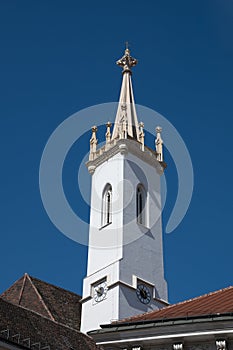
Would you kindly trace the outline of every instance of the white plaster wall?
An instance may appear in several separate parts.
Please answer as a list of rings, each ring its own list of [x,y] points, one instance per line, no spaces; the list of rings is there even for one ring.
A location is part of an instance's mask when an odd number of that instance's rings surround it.
[[[91,286],[105,277],[107,281],[107,285],[110,286],[114,284],[119,281],[119,262],[117,261],[100,270],[93,274],[86,277],[83,282],[83,299],[90,297],[92,292],[91,290]]]
[[[88,266],[87,276],[84,281],[83,290],[83,299],[81,328],[83,332],[99,328],[101,324],[108,323],[112,321],[161,307],[157,301],[153,300],[146,306],[138,301],[134,288],[116,284],[120,281],[133,287],[133,275],[154,285],[157,292],[157,297],[167,300],[167,287],[163,270],[163,257],[160,198],[160,177],[157,173],[155,168],[149,165],[139,158],[131,154],[123,155],[119,153],[97,167],[92,177],[92,190],[89,241]],[[147,204],[148,214],[147,228],[138,224],[136,220],[136,188],[139,183],[143,184],[148,193],[148,200]],[[101,228],[102,194],[107,183],[112,185],[112,224]],[[106,299],[98,303],[93,302],[92,290],[91,286],[104,277],[107,277],[107,283],[109,288]]]
[[[134,316],[143,313],[149,312],[160,308],[165,305],[163,305],[157,301],[152,299],[150,303],[146,304],[141,303],[137,297],[136,292],[137,291],[126,286],[121,285],[120,287],[119,294],[119,319],[123,319],[130,316]]]
[[[98,303],[94,303],[93,299],[88,300],[87,302],[82,305],[81,329],[81,332],[85,333],[91,330],[99,329],[101,324],[107,324],[119,318],[119,288],[117,285],[115,288],[108,291],[106,299]]]
[[[122,258],[122,244],[123,222],[123,174],[123,157],[121,154],[117,154],[102,164],[98,167],[92,177],[91,213],[90,216],[89,244],[88,263],[87,275],[91,275],[100,269]],[[112,188],[112,224],[111,224],[101,229],[101,226],[102,194],[107,183],[111,184]]]
[[[124,188],[124,206],[123,231],[124,243],[127,243],[128,236],[133,236],[134,240],[131,244],[123,244],[123,258],[121,262],[120,273],[120,279],[127,283],[132,285],[132,274],[155,285],[159,297],[167,301],[167,285],[164,276],[163,251],[162,236],[161,213],[160,177],[155,168],[149,165],[134,155],[128,154],[124,163],[124,178],[129,179],[133,188],[133,193]],[[138,224],[136,217],[136,188],[139,183],[143,184],[148,193],[148,201],[147,205],[148,217],[147,227]],[[127,180],[124,185],[127,186]]]
[[[81,331],[86,332],[89,330],[99,328],[101,323],[108,323],[112,320],[118,319],[119,315],[119,287],[116,285],[111,288],[119,279],[119,262],[122,258],[123,212],[123,185],[123,155],[117,154],[99,166],[97,168],[92,176],[91,207],[90,219],[89,238],[88,265],[87,276],[84,280],[83,287],[83,299],[81,325]],[[102,199],[103,190],[108,182],[112,187],[112,224],[102,228],[101,225]],[[109,288],[106,299],[98,303],[93,302],[93,284],[105,277],[107,278],[107,284]]]

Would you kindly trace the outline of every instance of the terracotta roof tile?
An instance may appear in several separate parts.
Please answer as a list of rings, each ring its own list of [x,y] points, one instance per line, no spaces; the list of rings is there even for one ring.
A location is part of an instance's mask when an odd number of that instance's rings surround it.
[[[213,314],[220,314],[229,313],[233,312],[233,287],[231,286],[223,289],[204,295],[191,299],[175,304],[167,306],[159,310],[157,310],[124,319],[116,323],[128,322],[133,323],[133,322],[142,321],[164,319],[169,319],[185,317],[190,316],[201,316]]]
[[[91,338],[83,334],[79,331],[53,321],[34,312],[24,308],[24,307],[12,304],[0,298],[0,340],[19,344],[31,349],[44,348],[52,350],[66,350],[70,349],[77,350],[95,350],[99,349]]]
[[[1,296],[1,298],[14,304],[22,306],[52,320],[69,326],[76,329],[80,330],[81,311],[80,296],[74,293],[50,284],[25,274],[24,276],[17,281],[6,291]]]

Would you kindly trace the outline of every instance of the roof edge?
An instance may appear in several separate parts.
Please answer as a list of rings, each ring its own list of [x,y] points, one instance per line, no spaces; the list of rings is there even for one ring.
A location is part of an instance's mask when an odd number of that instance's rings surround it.
[[[229,286],[219,290],[211,292],[189,299],[173,304],[168,305],[161,309],[157,310],[152,310],[152,311],[140,314],[127,318],[121,319],[123,320],[115,321],[114,325],[115,324],[127,323],[135,322],[136,324],[138,316],[139,317],[141,317],[148,315],[158,312],[165,309],[171,309],[179,305],[183,305],[201,299],[217,294],[233,288],[233,286]],[[192,316],[191,316],[189,317],[194,317]]]
[[[193,319],[193,324],[195,321],[199,321],[199,323],[219,321],[229,320],[233,320],[233,312],[230,313],[216,314],[210,314],[194,316],[181,317],[177,318],[161,319],[138,321],[132,322],[128,322],[116,324],[111,324],[101,325],[101,329],[99,329],[88,332],[89,335],[108,332],[114,331],[118,331],[120,327],[124,327],[124,331],[127,331],[127,328],[131,330],[133,326],[134,327],[140,328],[140,326],[151,325],[160,324],[160,326],[165,326],[169,323],[170,326],[172,321],[173,325],[177,325],[179,320],[179,324],[183,324],[189,323],[190,324]],[[183,321],[183,323],[180,323],[180,321]]]

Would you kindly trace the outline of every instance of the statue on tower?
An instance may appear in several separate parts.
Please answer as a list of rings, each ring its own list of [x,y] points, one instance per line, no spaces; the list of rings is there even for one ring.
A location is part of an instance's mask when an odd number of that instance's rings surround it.
[[[156,136],[155,144],[157,156],[157,160],[161,162],[163,161],[163,141],[161,137],[162,128],[158,126],[156,128],[156,132],[157,138]]]

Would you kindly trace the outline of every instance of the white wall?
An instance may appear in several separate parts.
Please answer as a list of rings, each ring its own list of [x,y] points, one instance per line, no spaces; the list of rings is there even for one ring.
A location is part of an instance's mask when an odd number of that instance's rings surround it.
[[[131,154],[123,155],[119,153],[113,156],[108,160],[98,166],[92,176],[92,184],[91,207],[89,239],[88,267],[87,276],[84,281],[83,290],[83,302],[81,328],[83,332],[99,328],[101,324],[110,323],[112,320],[116,320],[161,307],[160,303],[153,298],[148,306],[140,303],[136,296],[136,288],[135,279],[139,278],[150,284],[152,289],[156,288],[156,296],[167,300],[167,286],[164,278],[161,215],[160,176],[156,171],[155,167],[143,162],[143,153],[138,157]],[[146,227],[138,224],[136,218],[136,188],[139,183],[143,184],[148,194],[147,201],[147,222]],[[104,188],[109,183],[112,187],[112,223],[105,227],[101,227],[102,196]],[[107,277],[108,292],[105,300],[98,303],[94,302],[93,295],[93,284],[102,279],[103,277]]]

